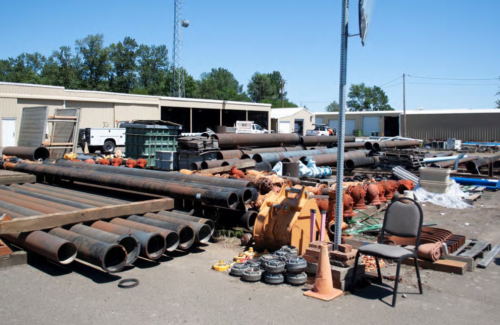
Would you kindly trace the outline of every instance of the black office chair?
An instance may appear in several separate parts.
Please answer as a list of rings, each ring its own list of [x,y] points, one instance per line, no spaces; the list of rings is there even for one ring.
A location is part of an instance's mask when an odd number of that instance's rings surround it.
[[[388,207],[386,211],[380,236],[379,243],[371,244],[360,247],[356,255],[356,260],[354,265],[357,266],[360,254],[369,255],[374,257],[376,261],[378,276],[380,283],[382,283],[382,279],[380,267],[378,258],[382,258],[390,260],[398,260],[393,297],[392,307],[395,307],[396,303],[398,283],[401,264],[404,259],[413,258],[414,260],[420,295],[423,293],[418,265],[417,255],[423,221],[423,212],[420,206],[414,199],[406,198],[400,198],[392,202]],[[416,243],[414,252],[399,246],[383,244],[384,234],[388,234],[407,238],[416,237]],[[354,289],[357,268],[355,266],[352,283]]]

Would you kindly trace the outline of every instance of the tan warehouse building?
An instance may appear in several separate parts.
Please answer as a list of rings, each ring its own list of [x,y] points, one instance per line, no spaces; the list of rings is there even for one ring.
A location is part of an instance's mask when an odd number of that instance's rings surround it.
[[[307,130],[313,129],[314,119],[314,114],[305,108],[281,108],[277,109],[273,109],[271,112],[271,129],[276,133],[290,133],[294,132],[301,135],[305,135]]]
[[[459,139],[463,141],[474,141],[483,142],[500,141],[500,109],[454,109],[444,110],[417,110],[407,111],[406,118],[407,132],[405,136],[425,140],[445,140],[449,138]],[[371,111],[367,112],[346,112],[346,134],[351,135],[360,133],[364,136],[375,134],[382,136],[394,136],[403,134],[403,113],[399,111]],[[338,124],[338,112],[315,113],[315,123],[324,123],[336,129]]]
[[[16,145],[20,127],[23,107],[49,106],[49,115],[52,115],[55,108],[81,108],[80,128],[112,128],[116,126],[116,121],[147,120],[165,120],[181,124],[184,132],[202,132],[209,128],[214,130],[217,125],[233,126],[237,120],[248,120],[253,121],[265,128],[269,128],[271,104],[266,104],[200,99],[195,99],[153,96],[65,89],[64,87],[0,82],[0,114],[1,122],[0,143],[1,147]]]

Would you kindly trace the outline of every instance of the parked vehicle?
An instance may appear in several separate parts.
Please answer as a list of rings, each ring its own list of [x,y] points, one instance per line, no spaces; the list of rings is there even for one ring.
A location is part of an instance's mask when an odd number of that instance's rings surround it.
[[[269,133],[267,129],[262,128],[260,125],[253,123],[253,121],[237,121],[236,124],[235,129],[236,127],[236,133]]]
[[[89,152],[92,153],[96,152],[98,150],[102,153],[114,153],[116,146],[125,146],[125,128],[121,128],[119,127],[123,124],[131,123],[128,121],[124,121],[118,123],[119,128],[85,128],[79,130],[79,139],[78,144],[83,148],[85,148],[85,144],[87,144]]]
[[[312,130],[307,130],[306,133],[307,136],[328,136],[330,135],[329,131],[330,127],[324,124],[312,124],[316,127]],[[336,130],[333,130],[333,135],[336,135]]]

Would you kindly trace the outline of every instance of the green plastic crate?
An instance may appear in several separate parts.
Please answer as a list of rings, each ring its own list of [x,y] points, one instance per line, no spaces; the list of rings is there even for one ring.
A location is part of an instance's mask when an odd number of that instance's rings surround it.
[[[177,151],[177,139],[181,131],[181,126],[153,125],[131,124],[122,125],[126,128],[125,137],[125,155],[130,158],[135,159],[143,158],[147,160],[149,167],[155,167],[156,151]]]

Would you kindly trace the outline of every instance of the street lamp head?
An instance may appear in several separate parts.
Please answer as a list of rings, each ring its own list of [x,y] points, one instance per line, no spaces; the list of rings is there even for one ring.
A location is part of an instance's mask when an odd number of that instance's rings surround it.
[[[185,19],[183,19],[181,24],[183,25],[181,26],[187,28],[189,25],[189,20]]]

